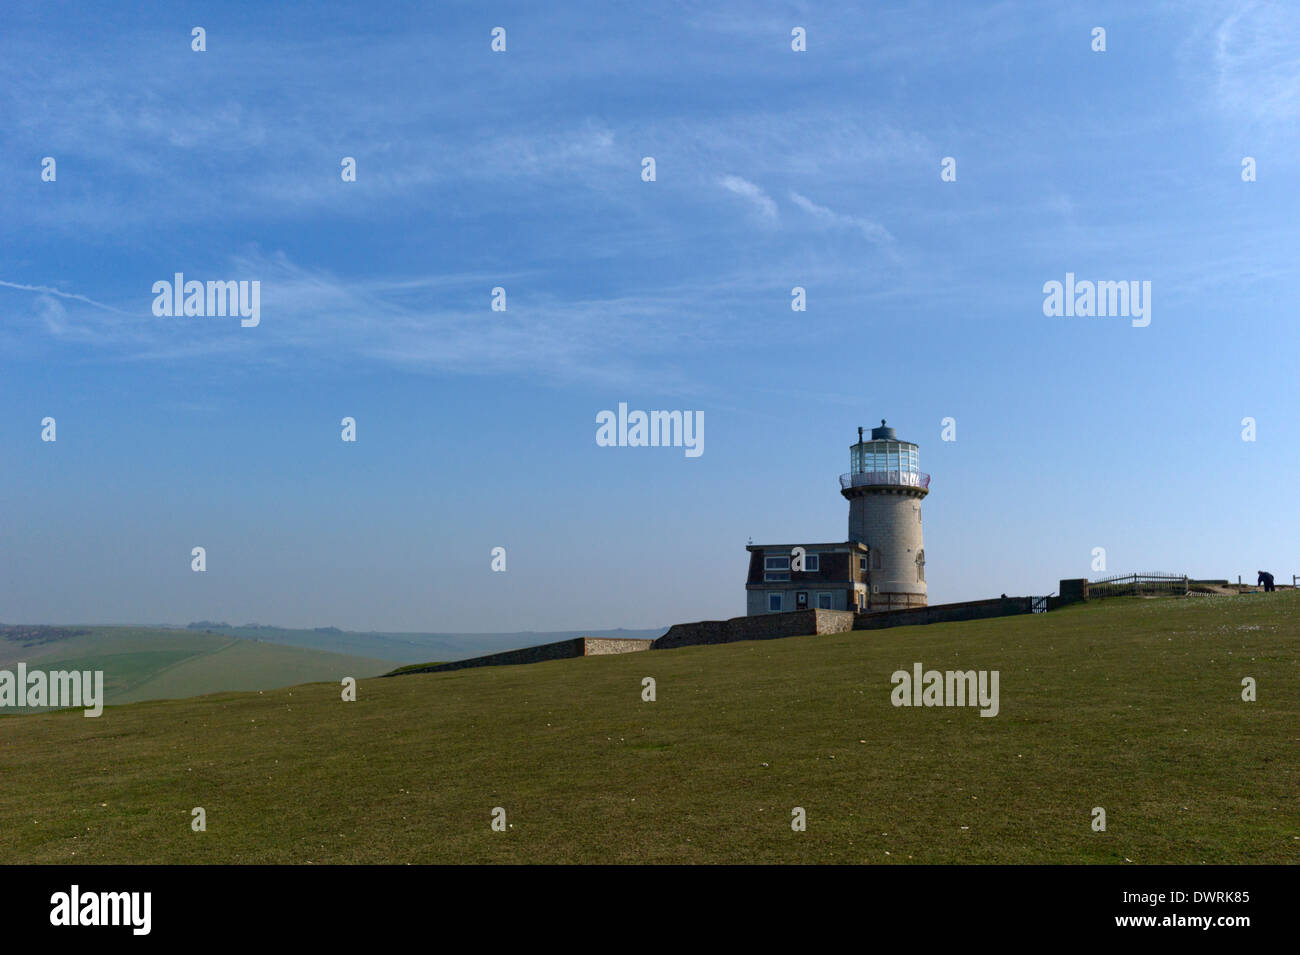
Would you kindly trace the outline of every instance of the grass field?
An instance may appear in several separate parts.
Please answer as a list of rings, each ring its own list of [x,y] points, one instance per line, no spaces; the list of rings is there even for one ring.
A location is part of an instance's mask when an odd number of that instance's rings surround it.
[[[0,718],[0,858],[11,863],[477,862],[1294,863],[1300,854],[1300,593],[1264,596],[1109,600],[1045,615],[611,656],[361,681],[356,703],[341,702],[338,683],[109,708],[96,720],[74,712]],[[929,668],[1000,670],[1000,715],[981,719],[976,708],[894,708],[889,675],[916,662]],[[207,832],[191,832],[191,808],[207,810]],[[641,702],[641,679],[657,680],[657,702]],[[1107,832],[1091,831],[1091,809],[1106,808]],[[1258,682],[1258,702],[1241,701],[1241,680]],[[791,809],[806,809],[807,832],[791,831]],[[491,831],[491,811],[500,806],[512,828]]]
[[[0,668],[13,669],[20,659],[32,669],[103,671],[106,702],[115,703],[181,698],[221,691],[269,689],[318,680],[374,676],[391,669],[391,662],[343,655],[186,630],[139,627],[89,627],[77,632],[50,628],[51,638],[39,640],[0,640]]]

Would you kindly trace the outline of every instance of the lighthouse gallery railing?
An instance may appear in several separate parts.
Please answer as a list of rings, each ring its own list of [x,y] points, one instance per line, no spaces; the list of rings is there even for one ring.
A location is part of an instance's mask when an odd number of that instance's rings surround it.
[[[930,482],[930,475],[922,472],[896,471],[879,471],[842,474],[839,479],[843,490],[851,487],[887,485],[892,486],[910,486],[928,489]]]

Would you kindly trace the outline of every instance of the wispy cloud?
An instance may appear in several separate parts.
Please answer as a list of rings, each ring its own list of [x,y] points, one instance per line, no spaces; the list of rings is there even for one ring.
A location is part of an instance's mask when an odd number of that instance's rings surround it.
[[[720,185],[728,191],[748,201],[754,209],[763,219],[774,221],[778,218],[778,212],[776,204],[759,186],[740,177],[733,175],[726,175],[719,179]]]
[[[0,198],[12,226],[71,231],[88,227],[120,236],[124,228],[151,235],[180,221],[289,222],[322,212],[370,223],[432,209],[443,215],[461,199],[480,212],[507,189],[594,194],[621,202],[644,154],[658,157],[662,182],[703,195],[716,189],[719,170],[743,169],[750,185],[796,175],[846,183],[867,165],[918,159],[934,152],[931,143],[881,110],[859,109],[849,118],[838,103],[770,102],[760,109],[695,110],[667,97],[650,109],[627,111],[558,110],[545,90],[558,84],[596,81],[586,74],[593,51],[546,62],[546,85],[520,81],[529,63],[511,58],[509,72],[480,74],[466,87],[463,74],[481,69],[480,55],[460,46],[456,62],[430,64],[427,35],[337,36],[307,44],[243,34],[200,56],[170,35],[134,36],[133,48],[148,52],[148,69],[95,49],[48,72],[25,66],[51,57],[44,34],[19,32],[8,38],[10,56],[0,59]],[[61,179],[41,199],[83,191],[76,202],[32,201],[27,155],[57,157]],[[760,218],[775,219],[778,206],[759,192],[748,196]],[[358,159],[357,182],[342,184],[338,164],[345,154]],[[669,82],[675,68],[643,56],[634,62]],[[394,97],[391,89],[419,88],[419,96]]]
[[[826,226],[846,228],[858,231],[868,240],[879,245],[888,245],[894,243],[894,238],[884,226],[865,217],[843,214],[816,203],[799,193],[791,191],[790,198],[793,203]]]
[[[1261,121],[1294,125],[1300,105],[1300,10],[1290,3],[1245,3],[1235,9],[1223,19],[1215,33],[1214,65],[1220,102],[1227,110],[1243,113]]]
[[[710,286],[666,286],[605,296],[584,295],[567,299],[545,289],[525,291],[536,275],[501,273],[438,274],[356,279],[296,263],[282,253],[264,254],[254,250],[229,259],[220,274],[261,282],[261,324],[245,330],[234,318],[156,317],[151,312],[152,293],[141,292],[135,310],[42,286],[0,281],[0,286],[33,295],[28,328],[42,331],[47,342],[91,346],[102,359],[156,362],[231,360],[246,365],[356,365],[357,361],[418,371],[480,375],[524,375],[555,380],[617,384],[654,382],[680,391],[698,390],[698,383],[679,369],[692,355],[725,339],[733,323],[727,289],[759,286],[758,278],[713,277]],[[499,282],[508,288],[507,311],[491,311],[489,290]],[[6,323],[10,335],[22,330],[22,323]]]
[[[121,314],[130,314],[115,307],[79,294],[65,292],[51,287],[23,284],[0,280],[0,287],[40,293],[70,300],[83,302],[104,310]]]

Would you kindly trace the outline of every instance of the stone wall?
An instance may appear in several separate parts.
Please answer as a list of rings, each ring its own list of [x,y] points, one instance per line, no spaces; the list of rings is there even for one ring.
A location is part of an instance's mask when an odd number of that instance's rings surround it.
[[[918,607],[910,609],[880,612],[856,613],[841,611],[810,610],[739,617],[724,621],[705,621],[676,625],[651,645],[656,650],[695,645],[727,643],[744,640],[770,639],[804,635],[824,634],[990,618],[1032,613],[1031,597],[1008,597],[987,600]]]
[[[811,609],[807,610],[738,617],[723,621],[705,621],[675,625],[665,634],[653,642],[652,649],[667,649],[683,646],[726,643],[747,640],[771,639],[794,636],[846,632],[853,629],[854,613],[845,611]]]
[[[594,638],[580,637],[567,640],[492,654],[469,659],[413,668],[404,668],[383,676],[393,676],[446,671],[477,667],[527,664],[559,659],[640,651],[650,649],[653,641],[646,639],[616,638]]]
[[[1031,597],[1008,597],[873,613],[815,609],[737,617],[722,621],[703,621],[675,625],[657,640],[582,637],[464,660],[399,670],[384,676],[448,671],[473,667],[529,664],[550,660],[752,640],[775,639],[795,636],[816,635],[998,617],[1032,613]]]
[[[1073,603],[1089,600],[1089,581],[1085,578],[1075,578],[1073,579],[1061,579],[1058,588],[1059,595],[1048,602],[1051,609]]]
[[[937,605],[877,613],[862,613],[855,615],[853,630],[870,630],[895,627],[990,618],[1032,613],[1032,597],[1007,597],[978,601]]]
[[[649,639],[618,638],[589,638],[583,638],[584,644],[584,655],[588,656],[616,654],[641,651],[650,649],[653,640]]]

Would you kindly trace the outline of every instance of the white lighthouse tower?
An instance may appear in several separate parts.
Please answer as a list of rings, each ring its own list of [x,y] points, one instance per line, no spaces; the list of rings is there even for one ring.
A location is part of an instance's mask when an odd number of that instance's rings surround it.
[[[840,476],[841,493],[849,502],[848,540],[868,545],[870,556],[868,609],[874,611],[927,605],[921,510],[921,501],[928,493],[930,476],[919,471],[917,444],[899,440],[895,431],[882,420],[880,427],[872,429],[870,440],[865,440],[860,426],[858,443],[851,447],[851,472]]]

